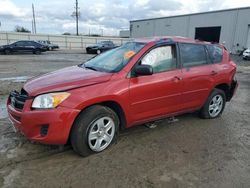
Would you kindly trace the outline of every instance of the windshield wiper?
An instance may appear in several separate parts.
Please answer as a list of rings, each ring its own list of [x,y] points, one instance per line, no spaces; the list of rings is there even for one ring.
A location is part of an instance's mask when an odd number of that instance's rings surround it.
[[[83,64],[84,68],[96,71],[99,71],[95,68],[90,66],[85,66],[87,65]]]

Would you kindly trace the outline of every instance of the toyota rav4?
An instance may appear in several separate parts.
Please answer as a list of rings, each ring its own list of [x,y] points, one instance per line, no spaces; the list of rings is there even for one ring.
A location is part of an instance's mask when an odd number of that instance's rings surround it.
[[[46,144],[64,145],[69,141],[77,153],[83,156],[103,151],[111,145],[117,137],[119,130],[169,117],[171,117],[185,113],[199,111],[200,117],[208,119],[216,118],[222,114],[226,102],[230,101],[237,87],[237,82],[235,78],[236,65],[230,58],[229,53],[224,46],[180,37],[156,37],[150,38],[136,39],[121,46],[97,56],[82,64],[66,68],[34,78],[28,81],[20,92],[16,91],[11,92],[7,102],[7,107],[10,119],[15,128],[31,140]]]

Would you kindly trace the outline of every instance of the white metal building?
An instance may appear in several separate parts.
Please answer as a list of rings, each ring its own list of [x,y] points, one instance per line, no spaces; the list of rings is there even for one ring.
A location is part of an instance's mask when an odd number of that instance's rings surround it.
[[[224,43],[227,48],[234,53],[236,53],[246,47],[250,48],[250,7],[246,7],[244,8],[230,9],[224,10],[207,12],[184,15],[165,17],[159,18],[138,20],[130,21],[130,34],[132,38],[142,37],[159,36],[181,36],[196,39],[214,42]]]
[[[119,36],[122,38],[129,38],[130,36],[130,30],[121,30]]]

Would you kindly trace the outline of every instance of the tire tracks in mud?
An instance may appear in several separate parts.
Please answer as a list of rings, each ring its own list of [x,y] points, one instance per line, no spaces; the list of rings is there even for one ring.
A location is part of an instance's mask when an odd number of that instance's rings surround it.
[[[70,146],[63,148],[63,151],[60,151],[60,149],[58,149],[54,151],[46,151],[34,154],[35,155],[37,155],[32,157],[21,159],[23,160],[10,160],[8,163],[1,166],[0,167],[0,171],[4,169],[4,168],[8,168],[9,167],[18,165],[25,162],[28,162],[46,158],[47,157],[49,157],[60,154],[70,151],[71,147]],[[45,155],[40,155],[40,154],[44,154]]]

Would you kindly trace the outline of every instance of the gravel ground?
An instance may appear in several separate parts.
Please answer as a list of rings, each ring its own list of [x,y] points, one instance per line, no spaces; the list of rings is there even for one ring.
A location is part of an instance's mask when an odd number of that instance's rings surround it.
[[[47,146],[30,142],[20,135],[13,132],[6,116],[5,104],[8,91],[22,87],[24,79],[64,67],[78,64],[92,57],[79,51],[64,52],[46,52],[42,55],[0,55],[0,183],[0,187],[119,187],[218,187],[222,188],[237,187],[250,187],[250,78],[250,61],[242,61],[240,57],[233,57],[238,65],[237,77],[240,85],[236,94],[232,101],[226,105],[225,111],[221,117],[213,120],[203,120],[198,118],[196,114],[188,114],[178,117],[178,122],[170,123],[166,120],[159,122],[155,129],[149,129],[143,126],[139,126],[123,131],[118,140],[110,149],[99,154],[90,156],[86,158],[82,158],[75,154],[70,146],[66,146],[64,149],[53,146]]]

